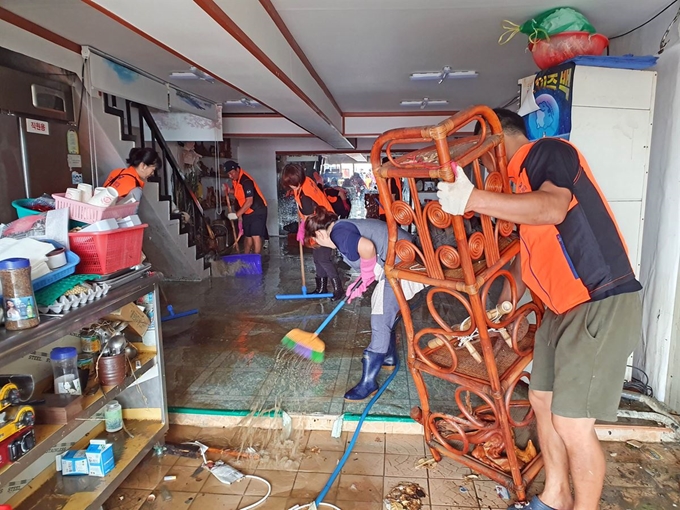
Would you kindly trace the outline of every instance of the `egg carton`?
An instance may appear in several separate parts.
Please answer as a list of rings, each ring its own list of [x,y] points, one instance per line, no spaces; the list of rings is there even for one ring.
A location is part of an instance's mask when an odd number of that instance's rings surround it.
[[[106,296],[111,288],[109,284],[103,282],[99,283],[81,283],[60,297],[54,302],[46,307],[39,307],[39,312],[43,314],[48,314],[61,315],[79,307],[84,306],[91,302]]]

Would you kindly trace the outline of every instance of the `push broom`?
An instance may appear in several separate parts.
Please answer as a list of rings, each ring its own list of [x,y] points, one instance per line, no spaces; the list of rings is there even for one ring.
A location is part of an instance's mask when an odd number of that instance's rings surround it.
[[[301,275],[302,281],[301,294],[281,295],[277,295],[275,296],[277,300],[291,300],[296,299],[317,298],[330,298],[334,295],[331,293],[308,294],[306,284],[304,264],[303,251],[303,243],[299,241]]]
[[[317,363],[322,363],[324,360],[325,348],[325,344],[318,336],[338,313],[346,303],[348,298],[344,297],[316,330],[312,333],[307,332],[297,328],[290,331],[284,336],[281,343],[285,347],[291,350],[301,356]],[[352,289],[361,284],[360,278],[353,286]]]

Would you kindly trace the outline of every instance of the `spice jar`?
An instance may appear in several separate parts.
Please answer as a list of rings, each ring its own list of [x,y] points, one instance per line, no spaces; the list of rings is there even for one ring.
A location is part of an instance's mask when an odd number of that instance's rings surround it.
[[[50,358],[53,370],[55,394],[62,394],[81,395],[81,388],[77,365],[77,358],[78,354],[75,347],[60,347],[52,349],[50,354]]]
[[[0,284],[2,288],[5,322],[6,330],[20,330],[35,327],[40,323],[32,285],[30,260],[22,258],[11,258],[0,261]]]

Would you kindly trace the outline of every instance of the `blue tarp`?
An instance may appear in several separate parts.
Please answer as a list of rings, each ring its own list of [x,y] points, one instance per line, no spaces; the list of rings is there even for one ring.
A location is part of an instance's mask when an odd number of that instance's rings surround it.
[[[573,58],[568,62],[573,62],[577,65],[598,67],[617,68],[621,69],[642,70],[647,69],[654,66],[658,60],[658,56],[640,56],[626,55],[624,56],[581,56]]]

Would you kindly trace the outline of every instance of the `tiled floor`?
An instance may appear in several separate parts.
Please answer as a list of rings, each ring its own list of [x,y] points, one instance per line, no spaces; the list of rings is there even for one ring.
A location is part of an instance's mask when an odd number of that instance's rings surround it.
[[[383,508],[381,501],[391,488],[403,481],[419,483],[427,495],[423,500],[423,510],[472,509],[506,509],[510,501],[505,501],[498,496],[495,481],[469,476],[471,471],[446,458],[433,470],[414,469],[414,463],[426,454],[422,437],[378,434],[362,434],[344,468],[325,500],[344,510],[378,510]],[[104,506],[104,510],[236,510],[254,503],[263,493],[264,485],[256,480],[245,480],[229,486],[223,485],[206,471],[196,474],[200,461],[170,456],[160,458],[148,457],[130,476]],[[600,508],[604,510],[672,510],[680,506],[680,445],[648,444],[637,450],[621,443],[604,443],[608,461],[606,484]],[[265,478],[273,485],[272,496],[258,509],[269,510],[286,510],[296,504],[309,503],[318,495],[343,453],[348,438],[346,433],[339,439],[332,439],[328,432],[305,432],[299,439],[300,454],[288,460],[284,469],[282,463],[266,460],[230,463],[246,474],[252,474]],[[172,427],[168,439],[175,442],[197,439],[213,446],[226,447],[237,431],[220,429],[200,429],[192,427]],[[533,494],[541,491],[542,485],[542,473],[529,491]],[[165,475],[176,475],[176,481],[163,482]],[[163,500],[163,493],[170,493],[172,500]],[[154,502],[146,501],[151,493],[156,497]]]
[[[279,247],[278,239],[272,239],[263,260],[264,274],[260,276],[215,278],[198,283],[163,283],[165,292],[176,311],[198,308],[200,314],[163,323],[163,331],[169,403],[171,407],[247,410],[260,403],[278,400],[287,412],[339,414],[362,412],[365,403],[349,404],[343,400],[344,393],[357,382],[361,374],[361,356],[370,339],[370,294],[346,306],[320,335],[326,344],[326,359],[323,364],[304,363],[298,366],[277,364],[276,359],[282,337],[294,327],[312,332],[336,305],[328,299],[276,300],[276,294],[300,294],[299,254],[295,247],[290,254],[287,246]],[[411,408],[419,404],[414,384],[406,369],[402,369],[371,411],[375,415],[408,416]],[[440,412],[452,411],[454,387],[450,383],[432,378],[429,391]],[[466,316],[463,310],[450,307],[445,311],[460,320]],[[308,279],[313,281],[313,266],[310,254],[306,254]],[[406,347],[399,339],[400,359],[405,359]],[[302,389],[299,379],[309,380],[309,384]],[[345,272],[348,279],[354,276]]]

